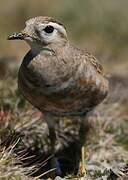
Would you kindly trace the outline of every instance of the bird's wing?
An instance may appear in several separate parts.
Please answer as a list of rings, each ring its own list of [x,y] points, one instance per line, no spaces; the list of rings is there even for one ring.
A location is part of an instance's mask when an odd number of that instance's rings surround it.
[[[95,68],[97,71],[98,72],[103,75],[104,75],[104,70],[102,66],[94,56],[89,53],[86,53],[87,58],[90,62]]]
[[[102,66],[94,56],[91,56],[90,61],[92,64],[96,69],[99,73],[104,74],[104,71]]]
[[[73,47],[73,51],[75,51],[78,55],[79,53],[78,59],[82,59],[81,58],[86,60],[86,61],[90,63],[90,65],[91,65],[95,68],[97,72],[104,76],[104,70],[102,66],[96,58],[90,53],[84,50],[78,49],[80,48]]]

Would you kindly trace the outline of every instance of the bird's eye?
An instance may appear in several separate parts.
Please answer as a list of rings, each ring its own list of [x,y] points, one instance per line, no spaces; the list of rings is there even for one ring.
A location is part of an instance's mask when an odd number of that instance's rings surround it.
[[[54,31],[54,27],[50,25],[49,25],[45,27],[44,31],[47,33],[52,33]]]

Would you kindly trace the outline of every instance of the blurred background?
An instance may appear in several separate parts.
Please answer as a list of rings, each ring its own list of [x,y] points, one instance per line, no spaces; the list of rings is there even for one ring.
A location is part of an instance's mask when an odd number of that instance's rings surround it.
[[[34,177],[49,170],[50,166],[40,168],[40,164],[49,156],[49,143],[46,125],[41,114],[24,99],[19,92],[17,86],[17,73],[20,64],[23,58],[29,49],[29,47],[24,41],[7,41],[8,35],[14,32],[18,32],[24,28],[26,20],[32,17],[39,16],[51,16],[62,22],[66,27],[70,41],[76,46],[82,48],[91,53],[101,62],[107,74],[110,74],[110,92],[108,97],[90,116],[85,118],[85,125],[89,124],[90,134],[87,129],[81,133],[80,123],[73,122],[66,119],[61,119],[56,127],[57,141],[56,145],[61,144],[60,151],[57,152],[57,157],[61,159],[62,163],[61,168],[64,174],[74,172],[74,169],[78,169],[80,157],[80,145],[84,143],[82,135],[89,134],[86,139],[86,146],[87,154],[86,158],[88,179],[95,179],[103,176],[107,179],[112,179],[109,177],[120,177],[120,171],[125,175],[128,171],[128,84],[128,0],[42,0],[1,0],[0,3],[0,177],[3,180],[18,179],[29,179],[28,174],[32,175],[32,167],[36,168],[36,160],[38,165],[35,172]],[[19,159],[23,162],[22,166],[26,163],[25,158],[28,159],[27,164],[31,166],[28,170],[27,167],[19,166]],[[40,171],[37,173],[37,168]]]
[[[12,42],[6,40],[7,36],[13,32],[17,32],[24,28],[24,24],[26,20],[32,17],[43,15],[51,16],[56,18],[65,24],[67,28],[69,39],[77,46],[81,47],[94,54],[106,68],[107,72],[119,74],[123,75],[127,74],[128,64],[128,9],[127,11],[128,4],[128,0],[94,0],[57,0],[52,1],[50,0],[15,0],[11,1],[7,0],[2,0],[0,8],[0,59],[7,57],[15,58],[19,61],[22,59],[29,47],[23,42]]]

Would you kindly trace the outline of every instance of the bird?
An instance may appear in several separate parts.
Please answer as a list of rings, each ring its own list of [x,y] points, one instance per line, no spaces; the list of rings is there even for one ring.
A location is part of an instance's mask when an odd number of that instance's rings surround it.
[[[23,59],[23,60],[19,69],[18,78],[18,86],[20,90],[23,95],[31,104],[42,112],[47,123],[49,130],[49,135],[51,142],[52,152],[54,156],[55,151],[54,149],[56,137],[55,126],[55,117],[65,117],[73,119],[74,118],[80,118],[84,117],[105,99],[108,93],[109,89],[109,84],[104,72],[104,70],[102,66],[96,58],[85,50],[80,49],[76,47],[69,41],[66,28],[61,22],[51,17],[45,16],[39,16],[30,19],[25,22],[25,27],[22,31],[12,34],[8,36],[8,40],[22,40],[26,41],[30,45],[30,49]],[[56,165],[54,157],[53,159],[52,164],[54,168]],[[83,148],[82,153],[83,155]]]

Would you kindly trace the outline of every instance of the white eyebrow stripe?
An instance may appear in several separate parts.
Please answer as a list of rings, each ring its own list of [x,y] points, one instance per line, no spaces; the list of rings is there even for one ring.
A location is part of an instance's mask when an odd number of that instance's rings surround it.
[[[54,28],[58,30],[63,34],[64,34],[65,37],[67,37],[67,34],[65,28],[63,26],[53,22],[49,22],[48,25],[50,25],[54,27]]]

